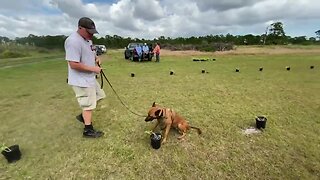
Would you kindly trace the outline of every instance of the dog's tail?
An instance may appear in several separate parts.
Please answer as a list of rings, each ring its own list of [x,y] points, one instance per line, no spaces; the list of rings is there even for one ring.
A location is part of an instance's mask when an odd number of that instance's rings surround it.
[[[190,128],[196,129],[198,133],[198,134],[202,134],[202,133],[201,129],[193,126],[190,126]]]

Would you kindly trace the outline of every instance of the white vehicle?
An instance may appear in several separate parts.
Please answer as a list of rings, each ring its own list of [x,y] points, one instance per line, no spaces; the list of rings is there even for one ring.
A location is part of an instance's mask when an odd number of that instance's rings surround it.
[[[105,53],[106,53],[107,49],[106,51],[106,46],[104,45],[95,45],[95,47],[97,54],[100,54],[98,55]]]

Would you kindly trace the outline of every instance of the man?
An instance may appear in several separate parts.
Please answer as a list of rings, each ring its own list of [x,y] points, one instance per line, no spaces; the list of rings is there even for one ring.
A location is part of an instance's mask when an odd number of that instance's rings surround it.
[[[143,51],[142,59],[147,58],[148,58],[149,54],[149,48],[147,44],[148,43],[144,43],[144,45],[142,47],[142,53]]]
[[[82,109],[82,113],[76,117],[80,122],[84,123],[85,127],[84,126],[83,136],[88,137],[95,138],[103,136],[104,133],[100,131],[96,131],[93,127],[92,122],[92,112],[96,107],[97,102],[105,97],[105,93],[100,87],[99,83],[95,80],[95,75],[101,72],[100,63],[100,59],[96,56],[92,41],[93,34],[98,33],[94,23],[90,18],[84,17],[79,19],[78,24],[78,30],[69,36],[65,41],[65,47],[66,57],[65,57],[68,62],[68,83],[74,91],[79,104]]]
[[[156,45],[153,51],[156,55],[156,62],[159,62],[160,60],[160,48],[159,43],[156,43]]]
[[[138,61],[141,61],[142,57],[142,47],[138,44],[135,48],[136,51],[138,56]]]

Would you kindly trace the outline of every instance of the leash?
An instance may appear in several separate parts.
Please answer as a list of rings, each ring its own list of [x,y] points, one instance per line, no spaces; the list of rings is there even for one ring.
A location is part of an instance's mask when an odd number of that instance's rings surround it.
[[[122,100],[114,89],[112,85],[106,76],[102,69],[101,69],[100,73],[101,83],[101,90],[103,87],[103,78],[105,78],[105,79],[108,83],[111,88],[117,97],[118,99],[121,103],[127,110],[133,114],[134,114],[141,117],[147,117],[142,115],[141,115],[131,110]],[[97,65],[100,67],[102,67],[99,64]]]

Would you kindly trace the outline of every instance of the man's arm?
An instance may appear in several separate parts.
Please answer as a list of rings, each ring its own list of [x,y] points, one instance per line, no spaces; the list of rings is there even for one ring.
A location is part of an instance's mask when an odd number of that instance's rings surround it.
[[[69,64],[72,69],[75,69],[80,71],[93,72],[98,73],[96,74],[100,73],[101,69],[100,67],[96,66],[88,66],[84,64],[79,62],[69,61],[68,62]]]

